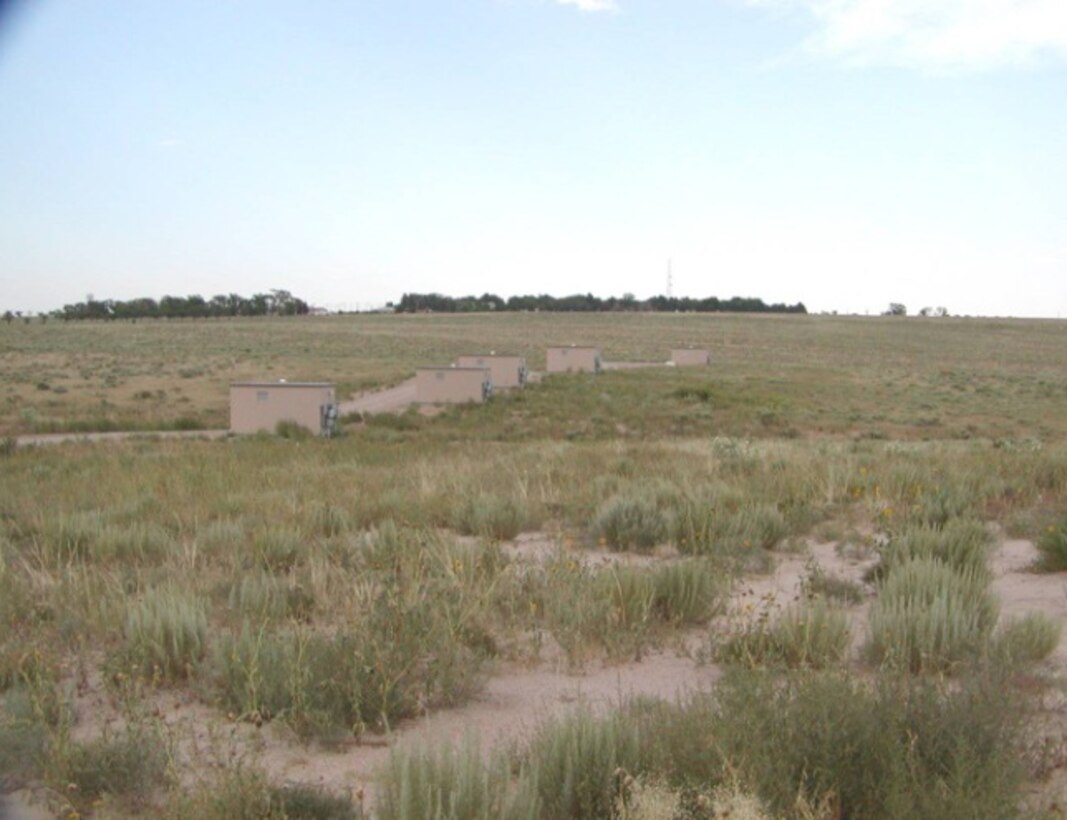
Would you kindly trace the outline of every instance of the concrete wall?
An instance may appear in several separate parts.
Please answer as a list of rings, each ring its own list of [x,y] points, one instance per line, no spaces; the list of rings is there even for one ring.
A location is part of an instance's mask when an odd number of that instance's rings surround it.
[[[525,358],[520,356],[493,354],[484,355],[465,355],[457,357],[456,365],[460,367],[483,367],[489,369],[494,390],[525,386],[527,371]]]
[[[279,421],[293,421],[317,435],[321,432],[321,407],[335,403],[335,388],[333,384],[323,383],[296,383],[264,382],[232,384],[230,388],[230,430],[235,433],[274,432]]]
[[[598,373],[601,368],[601,354],[599,348],[587,347],[549,347],[546,351],[546,372],[550,373],[567,372],[587,372]]]
[[[671,361],[677,366],[708,366],[710,363],[710,352],[706,349],[697,349],[688,348],[684,349],[673,349],[671,352]]]
[[[438,368],[419,368],[416,373],[416,402],[421,403],[448,403],[483,402],[492,385],[490,370],[484,367],[442,367]]]

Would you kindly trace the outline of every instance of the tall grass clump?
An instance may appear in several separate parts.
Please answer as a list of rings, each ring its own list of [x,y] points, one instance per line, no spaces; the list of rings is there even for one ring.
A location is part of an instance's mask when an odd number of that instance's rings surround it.
[[[1035,566],[1038,571],[1045,572],[1057,572],[1067,570],[1067,517],[1060,521],[1046,526],[1037,538],[1036,546],[1040,554]]]
[[[254,539],[253,550],[256,563],[265,570],[274,573],[285,573],[290,571],[302,560],[305,549],[303,536],[297,531],[290,529],[278,529],[261,533]]]
[[[976,571],[960,572],[936,558],[922,557],[909,559],[896,566],[878,588],[878,596],[870,611],[867,652],[873,662],[916,672],[948,670],[985,652],[1000,609],[996,599],[989,589],[988,575]]]
[[[461,501],[454,511],[450,522],[455,530],[461,533],[500,540],[509,540],[519,534],[527,524],[528,517],[525,505],[514,497],[478,493],[469,495]]]
[[[755,551],[773,549],[785,538],[789,531],[785,517],[775,505],[744,498],[736,493],[712,488],[705,496],[691,494],[677,505],[672,518],[671,540],[682,554],[735,556],[744,558]]]
[[[148,596],[130,605],[127,610],[123,631],[123,646],[114,661],[116,671],[134,671],[138,674],[164,682],[175,682],[188,678],[207,648],[208,625],[205,606],[200,598],[172,589],[166,588],[151,592]]]
[[[1042,613],[1031,613],[1020,617],[1012,618],[1001,624],[994,638],[993,650],[994,656],[1003,660],[1012,665],[1037,662],[1043,660],[1055,651],[1060,641],[1063,624]]]
[[[935,559],[962,573],[991,578],[987,565],[989,548],[993,540],[992,535],[983,523],[972,519],[954,518],[939,527],[926,525],[908,528],[891,536],[888,542],[879,550],[881,560],[871,575],[875,578],[883,577],[892,571],[894,567],[914,558],[924,558]]]
[[[622,771],[636,775],[641,771],[642,751],[642,736],[640,728],[619,711],[599,718],[586,708],[580,708],[571,714],[549,721],[543,725],[521,750],[520,758],[528,768],[528,775],[535,785],[541,806],[541,816],[551,818],[575,818],[612,817]]]
[[[848,649],[850,634],[847,614],[820,598],[793,603],[773,619],[766,610],[755,619],[747,620],[720,641],[715,654],[720,661],[748,667],[776,666],[822,668],[842,663]]]
[[[314,595],[308,588],[289,577],[279,577],[263,571],[243,573],[230,584],[227,599],[228,606],[241,616],[257,622],[268,620],[283,620],[289,618],[305,620],[310,617],[315,605]]]
[[[530,778],[520,774],[518,787],[513,786],[507,757],[498,753],[484,761],[476,739],[469,734],[459,749],[449,745],[393,752],[381,775],[381,788],[377,799],[375,816],[383,820],[407,820],[412,817],[433,820],[537,820],[542,816],[539,798]]]
[[[710,560],[697,558],[671,562],[651,570],[652,600],[652,614],[660,622],[673,625],[691,625],[703,623],[721,611],[724,606],[730,583],[730,575],[721,565]]]

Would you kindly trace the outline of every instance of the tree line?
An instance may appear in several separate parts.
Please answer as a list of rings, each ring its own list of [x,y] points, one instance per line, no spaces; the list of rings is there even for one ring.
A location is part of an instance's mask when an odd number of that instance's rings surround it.
[[[309,307],[305,301],[294,296],[288,290],[272,290],[267,293],[258,293],[248,297],[232,294],[217,295],[207,299],[200,295],[180,296],[165,296],[157,300],[145,297],[125,301],[108,299],[96,300],[90,296],[85,301],[66,305],[62,309],[51,312],[53,317],[65,320],[103,320],[149,318],[199,318],[278,315],[283,316],[303,315],[308,313]]]
[[[591,294],[579,294],[561,297],[542,295],[513,296],[506,299],[488,293],[478,296],[452,297],[436,293],[404,293],[400,301],[390,306],[398,313],[433,312],[455,313],[470,312],[484,312],[497,310],[516,311],[606,312],[617,311],[704,312],[808,313],[802,302],[791,305],[780,303],[767,304],[761,298],[735,297],[729,299],[658,296],[639,301],[631,294],[615,297],[600,298]]]

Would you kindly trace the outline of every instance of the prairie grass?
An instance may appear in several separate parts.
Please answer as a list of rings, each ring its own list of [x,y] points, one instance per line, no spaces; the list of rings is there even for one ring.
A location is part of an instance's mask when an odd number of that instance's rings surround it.
[[[1067,570],[1067,518],[1048,525],[1040,532],[1036,544],[1040,554],[1036,567],[1040,572],[1057,572]]]
[[[822,668],[840,664],[844,659],[849,643],[849,624],[846,614],[819,597],[791,604],[775,617],[766,608],[755,619],[745,620],[720,640],[715,650],[716,658],[722,662],[749,667],[782,666],[790,668]]]
[[[139,723],[116,733],[105,732],[99,737],[86,741],[72,741],[68,739],[61,743],[54,743],[45,776],[74,808],[81,812],[90,812],[105,797],[116,800],[129,811],[143,811],[157,790],[167,783],[168,753],[160,736]]]
[[[877,598],[871,609],[869,620],[870,637],[866,651],[873,662],[916,672],[948,670],[985,653],[998,616],[999,607],[996,599],[988,589],[989,579],[986,573],[974,570],[960,571],[936,558],[920,557],[909,559],[897,565],[879,586]]]
[[[870,575],[874,578],[880,578],[891,572],[894,567],[915,558],[936,559],[963,574],[988,578],[987,557],[993,538],[987,527],[980,522],[972,519],[954,518],[937,527],[926,525],[905,528],[900,533],[892,534],[887,544],[880,548],[881,561]]]
[[[421,816],[473,794],[537,794],[524,802],[540,818],[718,816],[724,809],[739,817],[889,817],[998,818],[1015,814],[1022,772],[1015,750],[1021,729],[1019,702],[1006,696],[1004,679],[986,672],[956,686],[941,686],[929,680],[886,675],[865,683],[842,672],[736,672],[728,674],[712,692],[695,693],[675,703],[646,698],[627,702],[618,709],[599,715],[584,707],[548,720],[511,750],[493,749],[485,764],[466,749],[395,753],[381,779],[393,817],[401,793],[420,799]],[[507,770],[511,766],[511,789],[493,779]]]
[[[383,786],[377,802],[375,816],[384,820],[406,820],[411,817],[430,820],[535,820],[543,816],[538,796],[529,779],[521,776],[517,788],[512,781],[509,762],[504,755],[495,755],[485,762],[476,738],[469,735],[458,748],[447,745],[418,749],[405,753],[393,752],[382,776]]]
[[[168,820],[183,820],[194,817],[204,820],[254,820],[359,820],[365,816],[361,806],[355,804],[349,797],[333,793],[320,787],[306,784],[277,785],[271,782],[261,770],[242,762],[235,766],[226,767],[216,776],[198,781],[193,788],[173,793],[167,803],[157,810],[157,815]]]
[[[150,592],[146,597],[130,606],[127,612],[123,631],[124,643],[116,658],[111,661],[116,672],[131,670],[145,678],[171,683],[183,680],[191,676],[206,650],[208,637],[208,625],[204,601],[172,588]]]
[[[997,633],[994,637],[993,652],[994,656],[1013,666],[1041,661],[1053,653],[1061,640],[1062,624],[1042,613],[1032,613],[1027,615],[1009,619],[1000,625]]]
[[[712,347],[713,368],[617,371],[596,378],[562,377],[429,418],[414,412],[370,417],[334,440],[252,437],[213,441],[136,440],[30,449],[5,445],[0,477],[0,684],[8,746],[39,775],[55,752],[62,688],[104,669],[158,680],[252,721],[283,720],[300,738],[338,739],[470,698],[495,659],[530,659],[553,639],[574,668],[592,659],[634,659],[721,612],[733,573],[770,566],[772,551],[816,533],[859,533],[871,543],[887,541],[873,614],[879,637],[873,654],[898,670],[951,671],[986,655],[1025,662],[1050,650],[1054,629],[1037,618],[995,627],[985,582],[986,522],[1013,522],[1031,537],[1067,500],[1067,385],[1062,330],[1056,323],[984,321],[892,322],[830,317],[530,316],[334,317],[319,321],[156,322],[0,327],[0,436],[45,429],[224,427],[228,381],[245,378],[336,379],[340,394],[406,379],[414,365],[479,347],[512,348],[540,369],[545,342],[584,337],[602,344],[607,359],[655,359],[676,344]],[[963,698],[972,681],[960,677],[942,692],[930,680],[869,684],[835,674],[783,673],[788,664],[836,666],[840,614],[827,604],[823,626],[807,604],[773,641],[759,634],[751,642],[775,676],[759,677],[749,700],[728,683],[723,695],[741,715],[731,724],[718,697],[656,707],[635,762],[621,734],[618,758],[636,784],[662,785],[699,817],[696,798],[733,785],[777,815],[805,816],[798,805],[825,806],[843,816],[1007,816],[1010,772],[982,745],[985,731],[1012,746],[995,702],[987,720]],[[257,775],[167,799],[164,816],[279,816],[297,811]],[[591,538],[623,550],[674,546],[683,559],[594,568],[577,549]],[[531,528],[561,541],[560,554],[544,562],[509,561],[497,544]],[[617,806],[619,784],[596,775],[584,797],[578,783],[554,805]],[[538,791],[567,784],[535,777],[531,756],[512,770],[511,787]],[[811,576],[807,592],[853,601],[857,588]],[[907,577],[921,561],[941,563],[955,578],[936,585]],[[957,747],[953,711],[978,725],[974,756]],[[607,750],[591,753],[590,772],[602,773]],[[1003,708],[1019,703],[1017,693],[1001,689]],[[863,710],[884,718],[883,738]]]

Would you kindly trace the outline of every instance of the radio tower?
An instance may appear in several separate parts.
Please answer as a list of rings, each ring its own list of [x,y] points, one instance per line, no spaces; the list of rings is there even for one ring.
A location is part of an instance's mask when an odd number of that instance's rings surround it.
[[[668,260],[668,265],[666,289],[666,297],[669,299],[673,297],[673,286],[672,263],[670,257]]]

